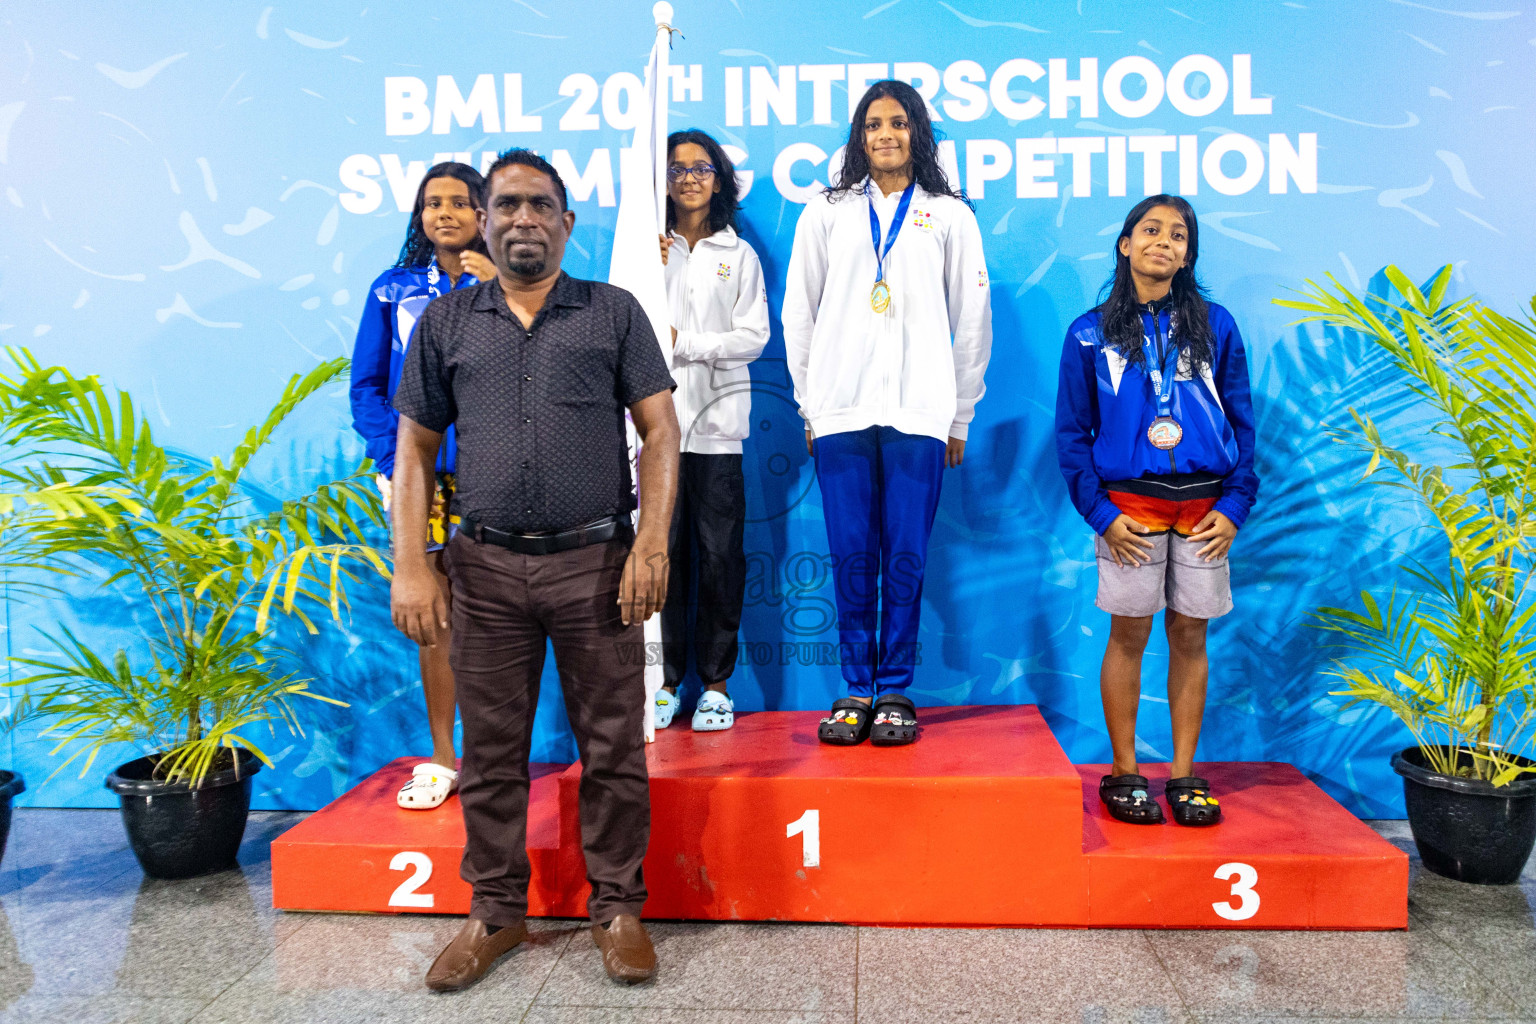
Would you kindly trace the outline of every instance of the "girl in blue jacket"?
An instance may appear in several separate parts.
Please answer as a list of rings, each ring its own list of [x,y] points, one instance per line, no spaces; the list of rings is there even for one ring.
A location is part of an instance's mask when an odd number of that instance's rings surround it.
[[[1254,466],[1254,425],[1245,350],[1234,320],[1224,307],[1207,301],[1195,275],[1199,231],[1194,211],[1183,198],[1161,194],[1141,201],[1129,212],[1115,244],[1115,271],[1105,300],[1068,327],[1061,359],[1056,418],[1058,457],[1074,506],[1094,531],[1099,581],[1096,604],[1113,617],[1101,671],[1101,692],[1113,753],[1112,771],[1101,780],[1100,795],[1112,817],[1135,824],[1161,824],[1164,816],[1137,764],[1135,737],[1142,655],[1157,611],[1164,610],[1169,649],[1168,693],[1174,749],[1166,795],[1172,817],[1180,825],[1215,825],[1222,813],[1206,779],[1193,776],[1193,760],[1202,723],[1208,671],[1205,643],[1207,621],[1232,610],[1227,552],[1253,505],[1259,485]]]
[[[400,378],[404,357],[415,324],[432,298],[491,278],[495,273],[482,239],[484,179],[475,169],[459,162],[434,164],[419,186],[406,237],[397,262],[374,281],[367,298],[354,350],[350,394],[353,423],[378,471],[376,480],[388,511],[398,418],[391,401]],[[427,810],[441,805],[458,782],[453,736],[455,715],[454,683],[445,639],[435,646],[419,648],[419,661],[433,746],[432,760],[418,766],[396,800],[402,808]],[[456,442],[450,426],[437,465],[439,492],[429,521],[429,536],[421,539],[434,555],[437,579],[446,601],[449,591],[439,560],[452,520],[450,515]]]

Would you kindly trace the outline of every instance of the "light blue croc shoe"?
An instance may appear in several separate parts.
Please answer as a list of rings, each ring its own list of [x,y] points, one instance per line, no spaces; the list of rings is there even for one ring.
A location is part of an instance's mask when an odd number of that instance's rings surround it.
[[[680,705],[680,701],[677,695],[661,688],[657,693],[655,698],[654,719],[654,728],[663,729],[670,725]]]
[[[734,706],[729,697],[722,693],[706,690],[701,696],[692,720],[693,731],[720,731],[730,729],[734,724]]]

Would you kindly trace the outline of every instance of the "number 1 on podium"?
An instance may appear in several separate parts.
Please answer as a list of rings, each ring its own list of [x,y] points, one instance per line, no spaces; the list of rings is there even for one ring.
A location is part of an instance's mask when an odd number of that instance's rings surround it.
[[[819,810],[809,809],[804,812],[801,817],[786,826],[786,839],[798,835],[802,836],[802,865],[807,868],[815,868],[820,867]]]

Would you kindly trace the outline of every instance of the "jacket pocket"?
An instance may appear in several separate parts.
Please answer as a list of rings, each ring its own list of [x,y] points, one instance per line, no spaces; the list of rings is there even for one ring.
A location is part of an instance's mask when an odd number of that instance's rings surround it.
[[[697,419],[694,432],[700,436],[726,440],[742,440],[747,437],[750,429],[751,378],[746,365],[736,366],[727,363],[700,367],[704,379],[697,400]]]
[[[946,324],[932,322],[914,324],[904,341],[906,346],[900,381],[899,404],[904,410],[928,412],[953,417],[957,405],[954,360]]]
[[[840,337],[833,338],[820,334],[813,338],[807,369],[806,393],[802,397],[805,411],[813,416],[832,413],[878,403],[882,399],[885,376],[885,363],[880,357],[881,344],[901,344],[898,339],[888,337],[874,326],[867,330],[860,330],[866,325],[855,322],[855,327]]]

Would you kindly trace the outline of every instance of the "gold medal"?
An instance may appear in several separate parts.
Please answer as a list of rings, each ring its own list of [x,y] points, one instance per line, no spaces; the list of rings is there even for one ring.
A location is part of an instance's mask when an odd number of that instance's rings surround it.
[[[878,314],[883,314],[890,308],[891,300],[890,290],[887,284],[882,280],[876,282],[873,287],[870,298],[871,309]]]
[[[889,227],[882,248],[879,224],[872,197],[868,203],[868,212],[877,268],[876,280],[871,291],[870,302],[873,312],[878,315],[887,313],[891,306],[891,291],[884,279],[884,262],[896,240],[905,218],[917,183],[913,180],[906,187],[902,194]],[[866,182],[865,189],[867,198],[871,185]]]
[[[1174,418],[1167,416],[1157,416],[1148,427],[1147,435],[1149,442],[1156,448],[1166,451],[1173,449],[1181,442],[1183,431],[1181,426]]]

